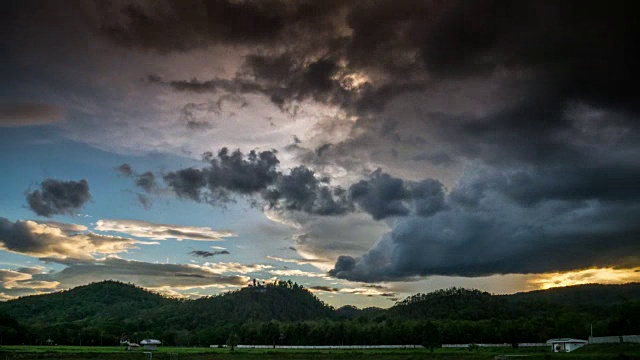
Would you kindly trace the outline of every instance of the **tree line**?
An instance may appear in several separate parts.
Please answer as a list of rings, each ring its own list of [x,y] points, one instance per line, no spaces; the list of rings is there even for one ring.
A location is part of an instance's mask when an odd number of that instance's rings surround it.
[[[389,309],[357,309],[350,307],[335,309],[327,305],[301,286],[291,282],[280,281],[273,284],[254,286],[215,296],[192,300],[180,300],[163,297],[132,285],[115,282],[101,282],[60,293],[27,297],[0,304],[0,343],[43,345],[49,343],[64,345],[117,345],[124,336],[135,343],[145,338],[156,338],[171,346],[207,346],[226,344],[232,335],[240,344],[281,345],[353,345],[422,344],[429,348],[445,343],[503,343],[542,342],[555,337],[587,338],[592,326],[595,335],[640,334],[640,302],[634,292],[607,304],[597,303],[598,293],[616,291],[620,288],[592,289],[593,303],[571,304],[571,295],[555,301],[517,296],[498,296],[478,291],[455,288],[409,297]]]

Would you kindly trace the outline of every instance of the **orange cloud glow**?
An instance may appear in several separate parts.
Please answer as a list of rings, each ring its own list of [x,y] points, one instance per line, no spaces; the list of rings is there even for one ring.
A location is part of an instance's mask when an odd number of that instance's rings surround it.
[[[593,283],[606,284],[619,284],[633,282],[640,282],[640,267],[629,269],[599,268],[590,269],[561,273],[549,273],[539,275],[529,281],[530,284],[538,288],[543,289]]]

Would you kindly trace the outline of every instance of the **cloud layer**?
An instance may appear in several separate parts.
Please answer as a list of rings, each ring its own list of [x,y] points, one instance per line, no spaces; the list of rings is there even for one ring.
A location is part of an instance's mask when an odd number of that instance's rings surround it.
[[[360,257],[343,256],[339,258],[330,274],[341,278],[364,281],[396,280],[428,275],[467,276],[471,277],[512,273],[523,274],[565,271],[595,267],[633,267],[639,264],[639,248],[637,240],[640,228],[632,219],[640,215],[640,208],[634,195],[636,188],[626,190],[626,199],[617,198],[615,175],[604,182],[612,189],[601,194],[593,188],[595,182],[590,182],[591,190],[582,192],[578,182],[571,183],[573,170],[566,172],[559,171],[545,181],[531,181],[529,177],[542,175],[507,171],[499,172],[483,169],[467,176],[452,190],[446,200],[446,206],[426,217],[407,216],[397,219],[392,231],[384,235],[372,249]]]
[[[246,200],[274,220],[291,227],[299,264],[322,266],[337,259],[329,275],[357,281],[408,280],[431,275],[475,277],[496,274],[534,274],[599,267],[630,268],[638,265],[640,228],[636,224],[640,214],[640,139],[637,62],[639,26],[630,2],[474,1],[425,2],[389,0],[365,2],[325,1],[188,1],[168,0],[149,3],[88,4],[74,7],[14,5],[7,27],[12,69],[28,69],[47,86],[28,85],[20,71],[8,71],[19,96],[34,94],[44,103],[59,103],[70,112],[62,133],[72,139],[119,152],[165,152],[193,158],[207,150],[201,166],[177,166],[161,172],[136,172],[126,163],[115,169],[135,183],[139,202],[149,209],[153,196],[173,194],[181,199],[229,207],[238,199]],[[30,208],[41,217],[74,213],[90,199],[88,183],[46,180],[27,196]],[[216,240],[233,234],[202,228],[103,219],[98,228],[150,239]],[[89,251],[96,246],[86,229],[75,235],[59,226],[5,221],[5,233],[28,238],[58,229],[64,237],[82,239]],[[12,126],[43,121],[48,107],[12,99],[3,121]],[[36,241],[1,240],[9,251],[61,257],[63,252],[43,235]],[[72,91],[61,96],[47,85],[61,83]],[[22,44],[24,37],[41,46],[40,52]],[[195,257],[215,254],[195,251]]]
[[[133,248],[142,242],[133,239],[120,237],[101,235],[90,232],[78,231],[86,228],[72,224],[68,226],[61,226],[50,223],[42,223],[26,220],[20,220],[13,222],[5,218],[0,217],[0,246],[3,250],[35,257],[48,261],[63,263],[94,261],[96,256],[121,253]]]
[[[157,240],[175,239],[179,241],[184,240],[209,241],[220,241],[227,237],[237,236],[235,233],[228,231],[217,231],[207,227],[200,227],[186,226],[167,224],[160,224],[138,220],[107,219],[103,219],[96,222],[96,230],[102,231],[123,233],[132,236]]]

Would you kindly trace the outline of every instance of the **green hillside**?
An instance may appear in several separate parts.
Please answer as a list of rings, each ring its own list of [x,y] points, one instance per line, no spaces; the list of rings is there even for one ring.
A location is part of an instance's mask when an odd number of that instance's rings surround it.
[[[346,305],[336,310],[324,303],[303,287],[289,281],[281,281],[264,286],[256,286],[194,300],[181,300],[164,297],[133,285],[106,280],[57,293],[25,297],[0,303],[0,338],[6,344],[43,344],[49,339],[61,345],[117,345],[123,335],[134,341],[149,337],[161,339],[167,345],[200,346],[225,343],[231,333],[238,334],[242,343],[255,344],[325,345],[332,344],[421,344],[426,337],[446,343],[495,342],[499,343],[540,342],[555,337],[587,338],[593,325],[595,335],[640,334],[640,284],[612,285],[585,285],[509,295],[493,295],[483,291],[454,288],[410,296],[388,309],[371,308],[361,309]]]

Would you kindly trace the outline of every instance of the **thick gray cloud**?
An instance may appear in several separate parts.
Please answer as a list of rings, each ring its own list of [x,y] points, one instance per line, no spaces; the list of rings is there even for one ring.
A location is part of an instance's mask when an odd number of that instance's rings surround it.
[[[234,194],[249,195],[254,194],[263,190],[268,186],[275,182],[278,175],[276,168],[279,162],[274,151],[265,151],[258,153],[254,151],[249,152],[246,156],[238,150],[231,153],[226,148],[222,148],[215,157],[212,153],[205,154],[205,160],[209,163],[208,167],[201,169],[189,168],[165,174],[164,179],[167,184],[178,196],[197,201],[206,201],[214,203],[222,203],[233,199]]]
[[[279,161],[274,150],[257,153],[253,150],[246,155],[237,150],[230,154],[226,148],[222,148],[215,157],[211,153],[205,154],[205,160],[210,165],[201,169],[189,168],[171,172],[164,175],[165,182],[178,196],[196,201],[205,201],[215,204],[221,204],[233,200],[236,195],[253,195],[251,202],[261,198],[270,208],[285,211],[299,211],[320,215],[337,215],[352,211],[352,206],[346,190],[338,186],[329,186],[327,178],[320,178],[311,170],[303,166],[296,167],[287,173],[282,173],[278,166]]]
[[[572,270],[594,267],[633,267],[638,265],[640,227],[635,220],[640,214],[638,186],[621,182],[618,175],[626,173],[618,168],[613,174],[609,168],[599,169],[595,167],[590,169],[592,177],[584,179],[589,188],[583,188],[581,179],[573,169],[558,169],[554,172],[528,173],[524,170],[500,170],[484,168],[465,177],[447,198],[447,207],[427,217],[414,216],[398,219],[391,232],[384,235],[374,247],[360,257],[341,256],[329,274],[342,278],[361,281],[396,280],[428,275],[471,276],[516,273],[522,274]],[[618,195],[617,186],[622,186],[628,195],[625,199]],[[597,191],[607,187],[610,191]],[[598,185],[597,179],[602,179],[602,184]],[[606,174],[613,175],[606,181]]]
[[[313,171],[303,166],[299,166],[291,170],[289,174],[279,176],[274,186],[263,194],[264,198],[269,201],[270,207],[288,211],[301,211],[312,214],[325,215],[336,215],[343,214],[352,210],[352,206],[347,196],[347,191],[339,187],[330,187],[327,183],[328,179],[320,179],[315,175]]]
[[[151,50],[161,52],[185,51],[218,43],[243,44],[247,45],[273,41],[288,36],[291,28],[297,25],[313,26],[322,21],[336,5],[336,1],[327,1],[319,3],[314,1],[301,1],[292,3],[280,0],[270,0],[261,2],[216,0],[214,1],[169,1],[146,8],[140,4],[130,5],[123,9],[124,21],[120,23],[107,24],[101,29],[103,33],[115,42],[124,46]]]
[[[41,182],[41,189],[27,193],[27,200],[30,208],[38,215],[49,217],[53,215],[74,214],[86,204],[91,198],[88,182],[84,179],[77,181],[67,181],[52,179],[47,179]]]
[[[405,205],[403,201],[409,197],[409,191],[405,187],[404,182],[400,179],[394,178],[378,170],[372,175],[370,180],[363,180],[355,184],[350,187],[350,195],[361,208],[372,215],[374,219],[378,220],[390,216],[401,216],[408,215],[410,210]]]
[[[201,130],[202,135],[229,146],[228,133],[246,133],[238,148],[268,149],[283,144],[257,123],[222,132],[215,100],[233,97],[259,114],[283,115],[269,120],[274,128],[282,126],[285,137],[294,136],[294,143],[283,148],[304,166],[278,169],[274,151],[268,151],[271,161],[233,152],[209,157],[204,168],[189,168],[166,173],[162,179],[179,197],[219,204],[244,195],[288,216],[297,227],[296,247],[310,256],[343,253],[332,273],[339,277],[369,279],[401,279],[430,274],[477,276],[482,274],[539,272],[593,266],[626,266],[638,253],[631,241],[637,237],[638,171],[640,158],[636,59],[639,27],[631,2],[526,1],[508,2],[499,0],[431,2],[401,1],[340,2],[220,1],[164,1],[120,7],[98,5],[89,21],[80,16],[59,18],[76,19],[121,47],[114,50],[152,64],[147,55],[155,56],[163,66],[145,66],[123,76],[135,80],[141,94],[148,90],[152,99],[174,98],[162,111],[178,110],[179,126]],[[394,228],[371,249],[358,258],[379,237],[377,233],[385,224]],[[164,148],[168,137],[159,137],[153,149]],[[357,209],[385,222],[374,223]],[[344,176],[327,182],[324,174]],[[189,54],[207,63],[187,60]],[[370,237],[371,222],[379,226]],[[278,114],[269,101],[286,113]],[[166,131],[181,142],[180,134]],[[359,182],[361,174],[373,173]]]
[[[436,179],[426,179],[420,182],[406,181],[393,177],[379,169],[372,173],[367,180],[363,180],[350,186],[348,191],[340,186],[330,186],[330,178],[317,176],[314,171],[304,166],[298,166],[285,173],[277,167],[279,162],[274,152],[264,152],[259,155],[252,151],[246,158],[238,149],[230,156],[227,149],[222,149],[216,159],[206,153],[205,158],[211,166],[200,169],[192,168],[183,169],[165,174],[164,180],[178,196],[197,201],[207,201],[213,203],[223,203],[233,199],[233,195],[259,195],[271,209],[288,212],[295,211],[316,215],[341,215],[356,210],[355,204],[378,220],[393,216],[405,216],[411,213],[423,216],[429,216],[445,207],[444,200],[444,186]]]
[[[385,173],[378,169],[370,175],[369,179],[353,184],[349,189],[350,196],[363,210],[372,215],[374,219],[378,220],[394,216],[405,216],[412,213],[422,216],[428,216],[444,209],[444,185],[435,179],[426,179],[420,182],[405,181]]]

